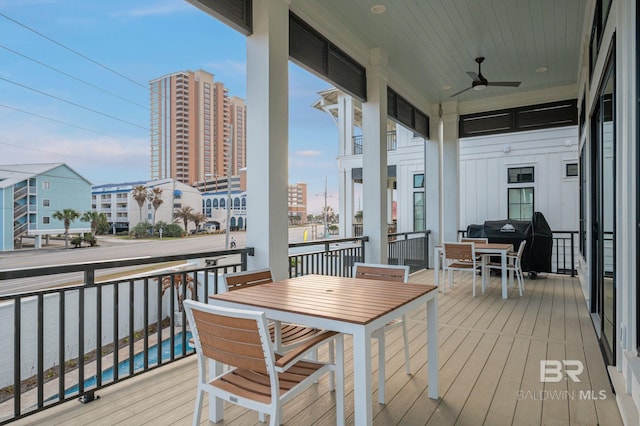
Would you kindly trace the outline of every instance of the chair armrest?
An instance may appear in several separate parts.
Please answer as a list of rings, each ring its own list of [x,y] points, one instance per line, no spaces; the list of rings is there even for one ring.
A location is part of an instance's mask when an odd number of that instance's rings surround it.
[[[326,331],[313,337],[303,344],[289,351],[284,355],[277,359],[275,363],[276,371],[281,372],[285,371],[301,359],[305,354],[319,345],[339,334],[338,332],[332,331]]]

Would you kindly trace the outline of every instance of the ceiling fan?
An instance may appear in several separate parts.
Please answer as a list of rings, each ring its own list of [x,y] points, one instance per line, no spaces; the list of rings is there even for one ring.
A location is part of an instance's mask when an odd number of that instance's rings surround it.
[[[473,79],[471,87],[462,90],[450,96],[452,97],[456,96],[468,90],[472,89],[477,91],[484,90],[488,86],[517,87],[518,87],[522,83],[518,81],[513,81],[509,82],[505,81],[501,82],[495,82],[489,81],[482,75],[481,70],[481,65],[485,58],[483,57],[479,57],[474,60],[478,65],[478,73],[472,72],[467,72],[468,75]]]

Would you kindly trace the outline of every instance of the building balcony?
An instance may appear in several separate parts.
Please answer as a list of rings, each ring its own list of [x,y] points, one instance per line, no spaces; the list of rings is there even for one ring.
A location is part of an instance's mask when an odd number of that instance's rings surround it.
[[[397,150],[397,138],[396,131],[387,131],[387,151],[393,151]],[[353,136],[352,141],[353,139],[353,155],[358,155],[362,154],[362,148],[363,138],[362,134],[357,136]]]
[[[544,279],[526,280],[525,294],[519,298],[517,288],[510,289],[508,299],[501,299],[499,277],[492,277],[486,293],[471,297],[471,280],[469,274],[456,274],[454,287],[438,295],[440,398],[432,401],[428,396],[425,310],[420,308],[407,317],[412,376],[404,373],[403,340],[400,327],[386,334],[386,405],[373,403],[373,424],[387,425],[404,424],[432,424],[436,425],[471,424],[499,425],[504,424],[623,425],[578,279],[550,274]],[[100,399],[88,404],[79,404],[70,401],[16,421],[16,425],[30,424],[95,423],[96,419],[108,419],[108,423],[140,424],[144,423],[187,424],[191,422],[196,393],[197,365],[195,356],[187,356],[172,363],[99,390]],[[284,425],[317,424],[333,424],[335,417],[334,393],[329,392],[326,377],[283,407]],[[562,380],[556,383],[540,383],[540,360],[578,359],[585,367],[580,381]],[[353,425],[353,373],[351,336],[345,336],[345,403],[346,425]],[[256,425],[258,417],[255,412],[225,404],[225,420],[236,425]],[[421,270],[410,275],[410,283],[434,284],[433,270]],[[372,346],[372,377],[373,401],[377,401],[377,344]],[[205,420],[209,409],[206,396],[202,414]],[[320,359],[325,359],[326,353],[320,352]],[[126,347],[121,356],[126,357]]]

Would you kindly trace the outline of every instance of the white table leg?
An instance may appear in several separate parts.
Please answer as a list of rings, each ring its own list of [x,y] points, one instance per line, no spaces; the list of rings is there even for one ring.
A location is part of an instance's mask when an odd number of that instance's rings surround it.
[[[440,258],[440,249],[436,247],[435,249],[434,247],[434,263],[435,281],[435,285],[440,292],[439,287]],[[445,287],[443,284],[443,292],[444,294],[444,289]]]
[[[439,361],[438,354],[439,350],[438,331],[438,305],[437,296],[427,301],[427,328],[428,350],[428,396],[432,399],[439,399]]]
[[[364,327],[360,327],[353,333],[353,355],[354,361],[353,365],[354,371],[354,417],[356,426],[372,425],[372,403],[371,380],[371,338],[365,331]]]
[[[507,257],[506,252],[504,249],[501,253],[501,269],[502,291],[502,298],[505,299],[508,297],[507,292],[508,294],[507,281]]]
[[[336,400],[337,418],[338,426],[343,426],[345,418],[344,401],[344,343],[343,336],[340,334],[336,340],[336,350],[335,361],[337,366],[336,371],[335,396]]]

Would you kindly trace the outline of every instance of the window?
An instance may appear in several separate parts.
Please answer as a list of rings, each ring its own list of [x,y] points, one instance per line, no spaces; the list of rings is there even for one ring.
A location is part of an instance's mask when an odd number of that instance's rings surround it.
[[[423,188],[424,186],[424,174],[414,174],[413,179],[413,187],[416,188]]]
[[[511,220],[531,220],[534,210],[534,187],[525,187],[523,188],[508,188],[508,218]]]
[[[43,181],[42,184],[42,189],[45,190],[49,190],[50,188],[50,182],[48,181]]]
[[[576,163],[567,163],[565,166],[565,176],[568,177],[577,177],[578,175],[578,164]]]
[[[413,231],[423,231],[426,229],[425,222],[425,213],[424,192],[414,192],[413,197],[413,214],[414,222]]]
[[[41,219],[43,220],[43,224],[50,224],[50,217],[46,216],[45,216]]]
[[[512,184],[515,183],[529,183],[534,182],[534,167],[522,167],[518,168],[508,168],[508,183]]]
[[[50,207],[50,200],[48,199],[43,199],[42,202],[42,206],[45,207]]]

